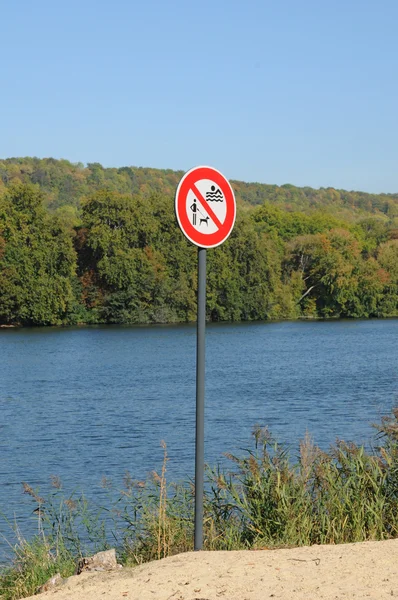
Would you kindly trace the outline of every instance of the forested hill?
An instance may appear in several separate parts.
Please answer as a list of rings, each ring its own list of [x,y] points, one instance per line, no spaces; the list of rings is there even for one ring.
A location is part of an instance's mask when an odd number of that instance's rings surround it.
[[[174,212],[174,192],[183,172],[129,167],[106,169],[96,163],[85,166],[55,159],[15,158],[0,161],[0,325],[63,325],[81,323],[161,323],[194,321],[196,314],[196,248],[188,243],[178,228]],[[207,316],[212,321],[326,317],[377,317],[398,316],[398,195],[376,195],[330,189],[297,188],[290,185],[276,186],[233,181],[238,203],[237,221],[231,235],[223,245],[208,251]]]
[[[111,191],[149,196],[155,193],[172,197],[184,171],[136,167],[104,168],[98,163],[89,163],[86,167],[81,163],[73,164],[66,160],[27,158],[0,159],[0,193],[13,181],[17,180],[38,184],[45,195],[45,202],[50,211],[54,211],[65,206],[71,207],[70,213],[79,212],[82,199],[94,192],[105,188]],[[232,185],[239,203],[246,203],[250,205],[261,205],[268,202],[286,210],[308,212],[320,209],[351,221],[367,213],[390,216],[398,216],[398,194],[369,194],[365,192],[337,190],[333,188],[322,188],[317,190],[309,187],[300,188],[289,184],[280,186],[256,183],[246,183],[232,180]]]

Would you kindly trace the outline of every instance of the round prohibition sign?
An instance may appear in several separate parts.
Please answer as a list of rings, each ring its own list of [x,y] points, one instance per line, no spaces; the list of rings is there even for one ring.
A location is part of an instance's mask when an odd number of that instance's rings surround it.
[[[228,238],[234,226],[236,215],[236,204],[233,190],[227,179],[216,169],[206,166],[196,167],[185,173],[178,186],[175,199],[175,209],[177,220],[182,231],[189,241],[202,248],[212,248],[220,245]]]

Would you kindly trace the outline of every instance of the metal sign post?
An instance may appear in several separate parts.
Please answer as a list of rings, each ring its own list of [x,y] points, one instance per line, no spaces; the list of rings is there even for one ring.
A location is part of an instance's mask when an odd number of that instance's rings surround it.
[[[206,248],[198,248],[198,293],[197,316],[197,353],[196,376],[196,435],[195,476],[195,519],[194,550],[201,550],[203,545],[203,505],[204,483],[204,410],[205,388],[205,332],[206,310]]]
[[[195,517],[194,550],[201,550],[203,546],[203,508],[204,486],[204,410],[205,388],[205,333],[206,311],[206,249],[217,247],[227,239],[233,228],[236,216],[236,205],[233,191],[227,179],[218,171],[210,167],[197,167],[185,173],[178,186],[175,199],[175,210],[178,223],[182,231],[189,241],[198,246],[198,293],[197,316],[197,352],[196,375],[196,432],[195,455]]]

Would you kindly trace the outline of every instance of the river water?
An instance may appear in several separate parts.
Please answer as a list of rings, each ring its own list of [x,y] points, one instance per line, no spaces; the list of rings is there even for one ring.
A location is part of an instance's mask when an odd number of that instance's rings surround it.
[[[195,424],[195,365],[196,331],[194,326],[107,327],[10,329],[0,330],[0,534],[7,535],[9,527],[1,516],[17,521],[25,534],[33,504],[22,493],[21,481],[25,481],[44,492],[49,488],[50,475],[59,475],[66,490],[82,490],[91,495],[101,494],[101,480],[103,476],[120,483],[127,470],[135,479],[144,478],[149,471],[160,468],[162,459],[161,439],[166,441],[169,455],[168,479],[179,479],[193,475]],[[267,425],[278,440],[291,446],[294,456],[299,440],[308,430],[315,442],[326,448],[338,438],[371,444],[374,433],[370,423],[377,422],[398,403],[398,319],[394,320],[290,322],[208,325],[206,336],[206,396],[205,459],[211,466],[224,461],[223,452],[239,453],[240,449],[250,446],[253,425]]]

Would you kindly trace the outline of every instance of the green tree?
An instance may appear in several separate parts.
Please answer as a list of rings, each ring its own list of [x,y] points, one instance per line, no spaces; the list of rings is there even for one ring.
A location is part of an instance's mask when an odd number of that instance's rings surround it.
[[[398,239],[393,239],[380,245],[378,252],[378,262],[382,270],[380,275],[384,283],[383,297],[380,302],[379,311],[380,316],[398,316]]]
[[[229,239],[219,247],[208,252],[208,311],[212,320],[247,320],[266,319],[285,316],[292,316],[291,311],[292,305],[289,301],[289,290],[283,286],[280,280],[281,274],[281,257],[276,243],[268,236],[262,235],[254,229],[251,221],[243,215],[239,217]]]
[[[72,289],[72,285],[76,264],[76,256],[73,248],[71,236],[58,219],[47,214],[42,205],[43,198],[38,188],[28,184],[14,183],[0,199],[0,323],[11,323],[16,322],[29,325],[38,324],[50,325],[59,324],[67,321],[75,301]]]
[[[347,312],[347,307],[355,295],[357,287],[357,280],[355,276],[355,267],[360,255],[360,247],[356,239],[346,230],[332,230],[327,234],[320,234],[301,236],[292,241],[288,247],[287,269],[301,277],[301,290],[297,289],[301,294],[297,301],[305,314],[313,314],[314,308],[319,316],[350,316]]]
[[[83,230],[80,235],[81,245],[79,273],[84,286],[86,280],[95,291],[95,281],[102,291],[102,299],[98,302],[99,294],[94,292],[100,317],[107,322],[168,322],[189,320],[193,317],[194,293],[192,275],[192,252],[176,227],[172,206],[159,197],[144,198],[140,196],[123,195],[108,191],[100,191],[90,197],[83,207]],[[87,272],[92,274],[87,279]]]

